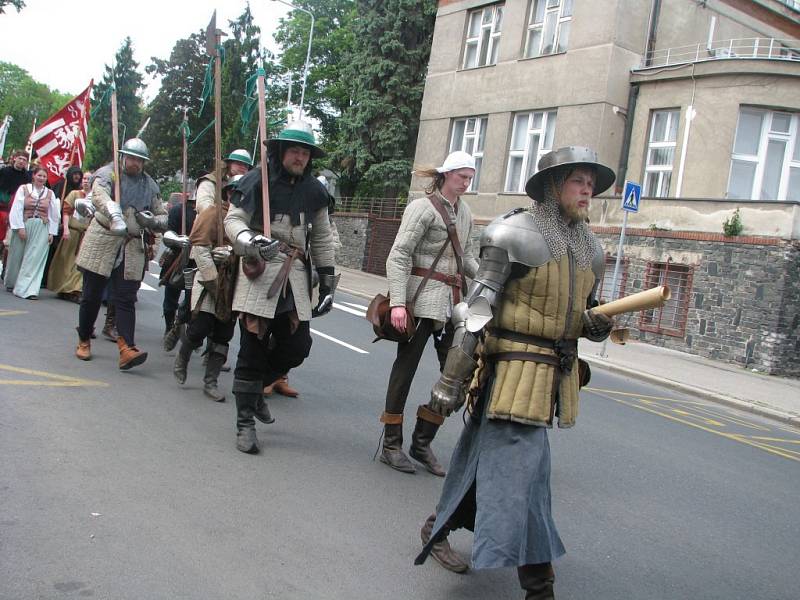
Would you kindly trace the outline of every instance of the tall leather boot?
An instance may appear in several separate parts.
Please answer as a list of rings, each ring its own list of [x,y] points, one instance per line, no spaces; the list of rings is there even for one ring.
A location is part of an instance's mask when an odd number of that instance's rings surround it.
[[[227,358],[228,344],[213,343],[211,347],[205,371],[203,392],[206,396],[217,402],[225,402],[225,395],[218,390],[218,379],[221,369]]]
[[[384,424],[384,431],[380,461],[399,471],[407,473],[415,473],[416,469],[402,450],[403,436],[403,415],[384,412],[380,419]]]
[[[258,399],[261,395],[262,389],[260,381],[253,381],[234,379],[233,392],[236,400],[237,416],[237,449],[242,452],[250,454],[258,454],[259,448],[255,428],[254,414]]]
[[[555,575],[551,563],[530,564],[518,567],[518,577],[522,588],[526,593],[525,600],[554,600],[554,585]]]
[[[181,344],[175,358],[173,369],[173,374],[180,385],[183,385],[187,378],[187,370],[191,355],[195,347],[185,334],[181,338]]]
[[[169,311],[164,313],[165,325],[165,333],[162,340],[163,349],[168,352],[173,350],[184,333],[186,327],[181,323],[176,321],[175,316],[176,315],[175,311]]]
[[[115,322],[115,305],[109,303],[107,306],[104,325],[101,333],[106,339],[112,342],[117,342],[119,336]]]
[[[135,346],[129,346],[123,337],[119,336],[117,339],[117,344],[120,352],[119,363],[119,370],[128,370],[133,367],[144,363],[147,358],[147,353],[140,350]]]
[[[432,411],[425,406],[419,406],[417,413],[417,422],[412,437],[412,442],[409,453],[411,457],[423,465],[428,471],[437,476],[443,477],[447,474],[431,450],[430,445],[443,421],[444,417]]]
[[[468,563],[461,558],[461,556],[452,549],[447,539],[451,530],[446,523],[440,533],[441,540],[432,546],[430,554],[438,563],[446,569],[459,574],[466,572],[469,568]],[[427,545],[430,539],[436,518],[436,514],[432,514],[428,518],[422,528],[420,533],[423,546]]]

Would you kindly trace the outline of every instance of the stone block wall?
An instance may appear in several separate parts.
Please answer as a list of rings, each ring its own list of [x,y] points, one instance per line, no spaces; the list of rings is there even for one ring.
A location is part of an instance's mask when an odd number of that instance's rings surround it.
[[[364,213],[335,213],[333,218],[336,224],[342,246],[336,253],[336,263],[349,268],[361,270],[364,264],[368,230],[368,215]]]

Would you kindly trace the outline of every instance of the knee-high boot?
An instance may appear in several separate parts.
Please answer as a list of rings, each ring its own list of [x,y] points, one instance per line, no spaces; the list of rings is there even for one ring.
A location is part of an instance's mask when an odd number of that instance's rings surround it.
[[[187,378],[187,367],[192,353],[195,348],[194,345],[184,334],[181,339],[181,344],[175,358],[173,369],[173,373],[179,384],[184,384]]]
[[[469,567],[468,563],[461,558],[451,547],[447,539],[451,529],[446,523],[437,536],[440,540],[431,547],[430,555],[442,566],[446,569],[456,573],[463,573],[467,571]],[[421,539],[424,547],[430,540],[436,518],[436,514],[432,514],[427,519],[421,530]]]
[[[422,464],[428,471],[437,476],[443,477],[447,474],[431,450],[430,445],[443,421],[444,417],[432,411],[425,406],[419,406],[417,413],[417,420],[412,438],[412,442],[409,453],[411,457]]]
[[[380,461],[399,471],[407,473],[415,473],[416,469],[402,450],[403,436],[403,415],[384,412],[380,419],[384,424],[384,431]]]
[[[258,454],[259,448],[255,428],[254,414],[259,397],[262,393],[262,381],[234,379],[233,392],[236,400],[237,416],[237,449],[247,454]]]
[[[119,335],[116,328],[115,311],[115,305],[109,302],[107,306],[104,326],[101,332],[104,337],[110,341],[116,342]]]
[[[555,575],[551,563],[540,563],[538,564],[529,564],[518,567],[518,577],[522,588],[526,593],[525,600],[554,600],[554,585]]]
[[[228,344],[213,343],[210,349],[204,377],[204,394],[208,397],[217,402],[225,402],[225,395],[221,393],[218,388],[218,379],[221,369],[227,358]]]

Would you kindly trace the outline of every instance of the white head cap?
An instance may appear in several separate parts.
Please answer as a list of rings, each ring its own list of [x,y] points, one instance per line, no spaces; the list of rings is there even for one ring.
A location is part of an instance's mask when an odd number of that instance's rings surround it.
[[[436,172],[443,173],[463,168],[470,168],[474,170],[476,167],[474,158],[469,154],[463,151],[456,151],[449,154],[445,160],[442,166],[436,168]]]

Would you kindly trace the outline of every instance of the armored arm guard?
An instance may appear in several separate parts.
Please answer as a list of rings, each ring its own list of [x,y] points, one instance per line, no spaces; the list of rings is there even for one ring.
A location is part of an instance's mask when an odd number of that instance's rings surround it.
[[[453,344],[448,354],[445,365],[439,380],[432,389],[430,406],[432,410],[446,416],[459,409],[464,400],[464,386],[476,367],[476,363],[473,357],[478,341],[478,334],[493,317],[493,310],[498,303],[511,270],[511,264],[508,253],[503,247],[487,246],[482,249],[478,270],[465,299],[454,307],[452,320],[455,330]]]
[[[162,232],[168,229],[168,214],[155,214],[148,210],[136,212],[135,216],[136,222],[142,227],[154,232]]]

